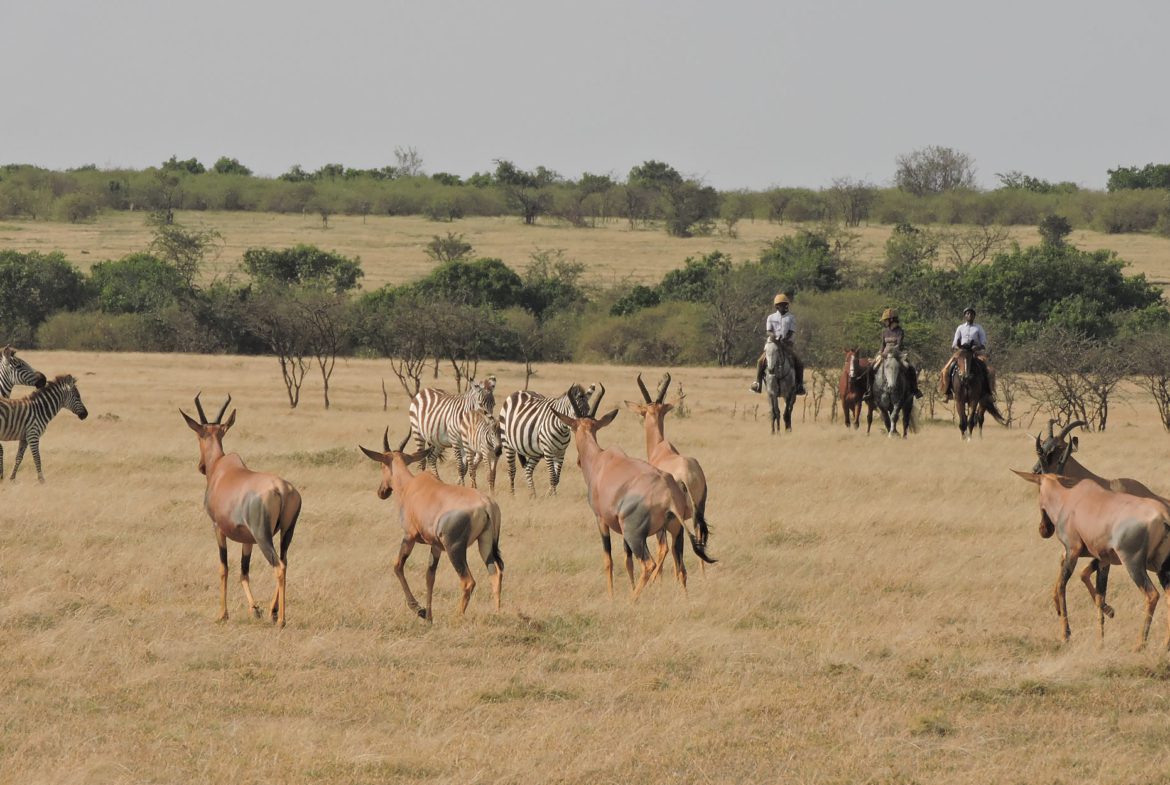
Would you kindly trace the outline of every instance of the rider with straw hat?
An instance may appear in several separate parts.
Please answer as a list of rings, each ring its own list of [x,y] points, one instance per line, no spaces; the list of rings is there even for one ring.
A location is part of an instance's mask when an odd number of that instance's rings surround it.
[[[922,393],[918,386],[916,369],[908,360],[907,352],[903,346],[904,331],[900,324],[899,316],[896,310],[887,307],[883,312],[879,321],[883,326],[881,338],[881,348],[874,362],[875,369],[881,366],[882,362],[891,357],[902,365],[906,372],[916,398],[922,398]]]
[[[795,327],[795,318],[789,311],[790,301],[786,294],[778,293],[774,298],[775,311],[766,317],[766,333],[788,353],[792,360],[796,379],[796,395],[805,395],[804,380],[804,365],[794,349]],[[765,354],[761,354],[757,364],[757,379],[750,389],[754,392],[761,392],[767,363]]]

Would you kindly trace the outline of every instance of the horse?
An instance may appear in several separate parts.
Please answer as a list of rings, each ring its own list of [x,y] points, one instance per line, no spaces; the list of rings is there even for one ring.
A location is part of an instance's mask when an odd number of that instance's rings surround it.
[[[875,405],[870,393],[874,383],[875,371],[871,360],[861,356],[858,348],[845,349],[846,360],[840,377],[839,390],[846,428],[850,427],[852,414],[852,427],[858,429],[860,425],[861,410],[863,402],[868,406],[867,434],[871,431]]]
[[[876,370],[876,378],[874,388],[874,398],[889,438],[898,434],[898,416],[902,417],[902,438],[906,438],[911,428],[914,403],[913,391],[908,374],[900,361],[895,357],[890,356],[881,362]]]
[[[780,429],[781,414],[779,406],[780,399],[785,402],[783,414],[784,430],[791,431],[791,414],[796,395],[795,369],[790,355],[770,336],[765,345],[766,366],[765,385],[768,393],[771,410],[771,433],[776,434]]]
[[[986,412],[991,414],[1002,425],[1008,425],[993,401],[989,370],[983,363],[978,361],[974,352],[968,343],[960,347],[955,366],[954,394],[961,436],[968,442],[977,426],[981,437]]]

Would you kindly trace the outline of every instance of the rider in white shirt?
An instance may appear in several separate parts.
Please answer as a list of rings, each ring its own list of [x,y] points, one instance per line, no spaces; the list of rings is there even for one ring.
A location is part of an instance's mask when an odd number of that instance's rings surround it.
[[[958,357],[960,347],[970,346],[976,358],[987,367],[987,337],[984,328],[975,322],[976,310],[972,307],[968,307],[963,311],[964,321],[956,329],[952,344],[953,354],[944,367],[941,373],[939,392],[945,394],[945,400],[950,401],[953,395],[952,386],[952,372]],[[994,373],[988,368],[989,378],[992,390],[994,395]]]
[[[796,395],[805,395],[804,380],[804,365],[794,349],[795,327],[795,318],[789,311],[790,302],[787,296],[781,293],[774,297],[775,311],[766,317],[766,331],[792,358],[796,380]],[[757,364],[757,379],[750,389],[754,392],[762,392],[766,366],[766,354],[761,354]]]

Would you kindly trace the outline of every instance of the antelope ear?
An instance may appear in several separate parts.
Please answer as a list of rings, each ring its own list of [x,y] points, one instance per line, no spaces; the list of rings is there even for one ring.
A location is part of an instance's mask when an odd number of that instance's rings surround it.
[[[381,463],[385,463],[384,455],[380,452],[374,451],[359,445],[359,449],[369,458],[374,461]]]
[[[236,418],[237,410],[233,409],[226,422],[227,423],[223,423],[222,428],[221,434],[225,434],[234,424]]]
[[[1024,472],[1012,469],[1011,471],[1021,478],[1035,484],[1039,484],[1041,480],[1042,475],[1029,472]]]
[[[575,429],[578,419],[569,417],[560,413],[554,409],[555,410],[551,410],[552,414],[563,424],[571,429]]]
[[[598,428],[602,428],[607,426],[615,419],[619,412],[618,408],[613,410],[597,420]]]
[[[664,415],[668,413],[674,409],[674,405],[667,403],[663,403],[661,406],[661,411]]]
[[[1076,452],[1079,448],[1079,438],[1074,436],[1071,441],[1071,448],[1070,452]]]
[[[198,434],[202,435],[203,430],[201,425],[180,409],[180,413],[183,417],[189,427]]]
[[[629,410],[640,415],[643,414],[643,405],[638,403],[626,400],[624,404]]]
[[[403,461],[408,466],[414,463],[425,460],[429,450],[425,448],[413,454],[403,454]]]

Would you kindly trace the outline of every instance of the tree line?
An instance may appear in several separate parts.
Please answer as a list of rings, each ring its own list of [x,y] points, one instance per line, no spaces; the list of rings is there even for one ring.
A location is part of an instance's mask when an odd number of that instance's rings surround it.
[[[395,150],[396,164],[370,169],[328,163],[310,172],[297,164],[276,178],[259,177],[236,159],[223,156],[208,168],[196,159],[175,158],[143,170],[104,170],[91,165],[61,172],[16,163],[0,167],[0,218],[52,219],[79,222],[91,220],[103,210],[141,210],[172,215],[177,209],[314,213],[326,227],[333,215],[424,215],[445,223],[467,216],[515,215],[527,223],[553,219],[583,228],[620,220],[635,226],[656,225],[675,236],[721,232],[734,235],[740,221],[869,223],[1036,225],[1047,216],[1060,215],[1077,227],[1115,233],[1153,230],[1170,237],[1170,164],[1153,164],[1109,170],[1108,191],[1085,190],[1070,182],[1052,182],[1017,171],[996,174],[1000,187],[985,191],[975,188],[975,163],[967,154],[934,145],[897,157],[892,188],[842,176],[825,189],[779,188],[719,191],[661,161],[649,160],[631,168],[624,178],[609,174],[586,173],[572,180],[543,165],[528,171],[507,160],[495,160],[493,168],[464,177],[445,172],[425,174],[420,154],[412,148]]]

